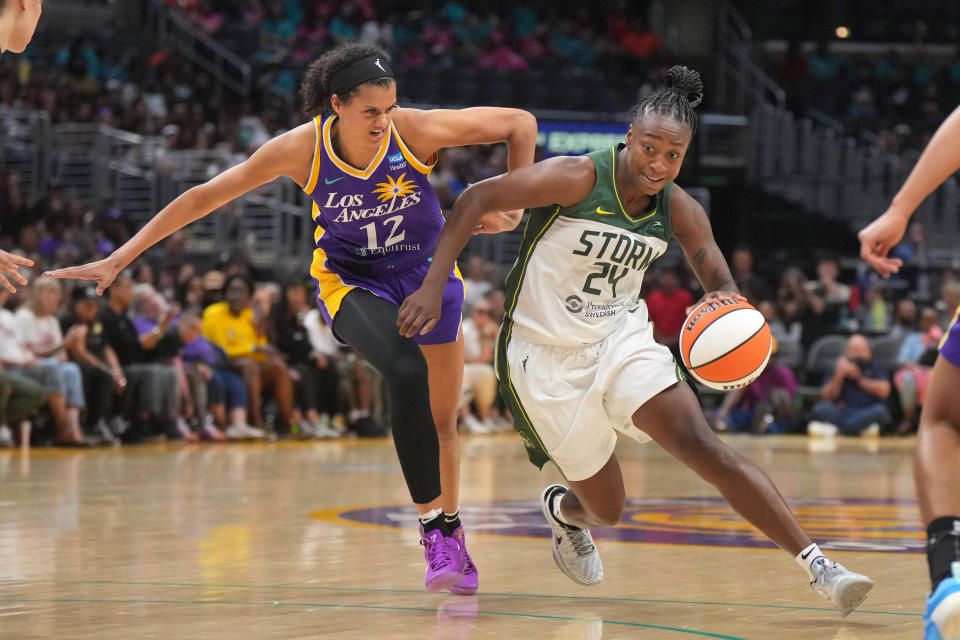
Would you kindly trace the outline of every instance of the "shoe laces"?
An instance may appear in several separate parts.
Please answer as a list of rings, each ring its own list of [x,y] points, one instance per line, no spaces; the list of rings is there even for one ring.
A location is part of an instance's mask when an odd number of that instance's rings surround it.
[[[589,555],[595,552],[595,546],[590,537],[585,530],[564,526],[567,536],[575,551],[581,557]]]
[[[824,585],[833,578],[845,571],[844,567],[838,563],[832,562],[829,564],[824,563],[823,569],[821,569],[817,574],[811,584]]]
[[[445,567],[451,564],[453,560],[450,551],[449,545],[445,544],[445,540],[442,534],[436,538],[431,538],[425,535],[419,542],[425,547],[431,567],[435,569]]]
[[[454,538],[463,551],[464,561],[464,571],[467,572],[474,570],[475,566],[466,548],[465,541],[465,535],[461,530],[458,535],[454,536]]]

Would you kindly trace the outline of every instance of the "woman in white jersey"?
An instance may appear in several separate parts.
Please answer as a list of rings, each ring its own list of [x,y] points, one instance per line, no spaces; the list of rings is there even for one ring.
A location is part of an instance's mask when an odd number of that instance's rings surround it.
[[[640,101],[624,144],[580,157],[557,157],[474,185],[459,198],[440,237],[432,264],[421,288],[404,301],[398,319],[401,335],[430,331],[440,315],[436,297],[445,275],[484,211],[530,207],[520,256],[507,280],[507,311],[496,352],[501,388],[532,463],[554,462],[571,486],[551,485],[541,495],[543,510],[553,530],[553,556],[561,571],[580,584],[595,584],[603,578],[602,565],[588,528],[619,524],[625,502],[625,490],[614,448],[618,431],[641,441],[652,439],[717,488],[735,510],[793,556],[806,572],[813,588],[846,615],[864,600],[873,582],[828,560],[809,538],[767,475],[756,465],[721,441],[710,429],[691,389],[684,383],[669,349],[655,342],[644,302],[639,297],[643,275],[651,261],[664,253],[671,234],[676,237],[707,294],[705,298],[740,297],[702,207],[674,183],[697,124],[693,109],[702,99],[702,85],[697,72],[675,66],[667,73],[667,86]]]
[[[0,0],[0,53],[11,51],[18,53],[23,52],[33,36],[42,11],[42,0]],[[22,285],[26,285],[27,281],[19,271],[19,266],[32,266],[33,262],[26,258],[0,250],[0,284],[13,294],[16,290],[9,278]]]

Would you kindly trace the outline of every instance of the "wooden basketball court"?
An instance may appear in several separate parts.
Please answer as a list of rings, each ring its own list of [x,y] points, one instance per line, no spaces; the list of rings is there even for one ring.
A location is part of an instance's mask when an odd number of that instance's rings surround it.
[[[920,638],[924,590],[928,589],[922,532],[913,499],[912,440],[841,440],[833,443],[796,438],[731,438],[729,442],[766,468],[821,545],[835,559],[872,577],[878,584],[860,611],[843,620],[807,586],[804,573],[786,553],[772,549],[718,499],[716,492],[654,446],[622,441],[618,450],[630,500],[621,528],[596,531],[607,577],[598,587],[580,587],[555,568],[537,497],[545,484],[560,479],[555,469],[535,470],[514,434],[464,436],[462,508],[470,549],[480,569],[481,591],[475,598],[423,592],[424,564],[413,517],[391,440],[224,445],[165,444],[119,450],[0,452],[0,639],[206,638],[271,638],[556,639],[674,638],[874,640]]]

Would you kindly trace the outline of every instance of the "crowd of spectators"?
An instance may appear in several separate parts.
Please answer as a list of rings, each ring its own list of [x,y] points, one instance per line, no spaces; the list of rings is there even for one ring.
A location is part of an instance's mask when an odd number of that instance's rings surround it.
[[[735,248],[728,259],[740,291],[765,315],[774,339],[773,354],[761,377],[749,386],[704,404],[712,408],[715,429],[761,433],[808,432],[812,435],[878,435],[888,433],[914,433],[940,339],[960,303],[960,279],[953,268],[934,268],[927,260],[922,227],[914,222],[905,241],[891,252],[905,262],[902,274],[884,282],[850,259],[853,266],[841,270],[841,260],[825,255],[805,270],[795,265],[756,269],[753,252],[747,247]],[[645,280],[646,300],[658,340],[676,352],[678,336],[685,317],[684,307],[703,294],[686,263],[662,266]]]
[[[0,293],[0,445],[12,445],[13,426],[32,417],[36,441],[65,446],[140,442],[163,438],[196,440],[256,439],[281,437],[316,438],[387,433],[377,374],[335,339],[310,300],[314,285],[297,281],[282,286],[270,281],[253,282],[250,269],[239,259],[201,273],[188,262],[185,267],[152,267],[153,255],[120,274],[102,299],[88,283],[40,279],[43,257],[30,275],[30,285],[16,294]]]
[[[14,294],[0,292],[0,443],[11,444],[15,424],[34,416],[36,440],[70,447],[97,442],[138,442],[162,437],[212,440],[287,437],[305,438],[386,433],[386,400],[379,375],[334,338],[313,301],[315,284],[253,267],[242,248],[218,256],[194,255],[187,251],[189,229],[176,233],[131,265],[100,298],[87,283],[40,279],[44,270],[105,257],[132,235],[124,215],[111,202],[93,212],[77,196],[55,187],[29,207],[16,174],[0,172],[0,206],[5,213],[0,232],[0,247],[29,256],[36,264],[29,272],[30,286]],[[482,432],[509,428],[509,418],[499,401],[493,365],[493,341],[503,313],[502,271],[480,260],[473,260],[465,270],[469,296],[464,325],[467,361],[461,417],[464,430]],[[437,190],[447,207],[464,188],[467,175],[492,175],[503,170],[504,153],[476,148],[455,151],[447,168],[434,173]]]
[[[357,40],[374,44],[389,52],[399,67],[413,73],[425,68],[488,71],[548,71],[552,74],[603,72],[633,72],[638,62],[653,60],[662,50],[661,38],[648,27],[645,6],[623,0],[595,5],[564,0],[547,4],[530,2],[490,2],[479,5],[448,0],[410,0],[403,2],[376,0],[251,0],[242,4],[225,0],[167,0],[167,5],[184,13],[197,27],[226,45],[229,49],[255,65],[261,88],[279,95],[291,95],[305,66],[329,47],[347,41]]]
[[[849,134],[856,135],[867,132],[877,137],[884,149],[892,153],[921,149],[935,129],[960,101],[960,63],[955,56],[941,57],[918,51],[917,55],[899,54],[893,48],[884,53],[838,54],[830,41],[823,40],[811,51],[798,40],[792,40],[784,53],[773,56],[769,61],[773,76],[787,92],[788,107],[797,114],[808,114],[814,109],[842,123]]]
[[[0,423],[6,427],[41,407],[50,440],[66,445],[122,439],[131,442],[162,436],[196,439],[333,436],[348,432],[383,433],[384,399],[376,373],[337,343],[312,303],[313,285],[257,273],[240,252],[215,261],[187,254],[186,231],[174,235],[135,264],[100,302],[82,283],[62,285],[35,277],[41,270],[105,257],[133,233],[123,212],[112,201],[95,208],[54,183],[37,202],[29,202],[17,174],[0,170],[0,248],[23,252],[38,263],[28,291],[0,297]],[[249,99],[240,100],[168,49],[149,55],[138,47],[79,38],[62,47],[36,47],[34,57],[0,58],[0,104],[46,110],[54,122],[99,123],[163,139],[154,167],[159,171],[180,161],[165,151],[220,148],[239,161],[274,135],[303,121],[292,100],[301,70],[325,48],[357,38],[381,45],[411,71],[426,66],[514,71],[623,69],[642,60],[657,64],[661,43],[630,3],[571,7],[497,3],[480,10],[453,2],[258,0],[235,4],[216,0],[167,0],[198,27],[257,64],[260,84]],[[753,253],[745,246],[730,253],[731,268],[740,289],[768,318],[778,346],[769,371],[753,386],[723,399],[713,421],[717,428],[771,433],[802,429],[810,416],[819,424],[841,423],[841,432],[912,429],[924,397],[932,345],[960,300],[960,285],[952,273],[929,268],[922,228],[916,224],[897,251],[907,264],[906,276],[885,285],[843,272],[833,258],[777,271],[755,270]],[[892,152],[923,144],[921,131],[938,123],[960,91],[960,66],[910,61],[892,55],[876,60],[839,57],[824,45],[811,53],[793,45],[772,64],[792,98],[840,117],[852,127],[874,127]],[[492,347],[503,312],[503,267],[472,257],[463,265],[466,279],[463,429],[479,432],[504,429],[510,420],[497,396]],[[688,268],[671,263],[647,277],[648,304],[659,341],[675,348],[686,307],[701,294]],[[506,150],[501,146],[447,149],[431,179],[446,210],[467,185],[505,170]],[[800,406],[798,380],[808,389],[823,383],[823,402],[845,404],[851,382],[867,372],[891,384],[878,400],[890,415],[872,414],[870,424],[851,427],[824,405]],[[849,335],[848,357],[828,370],[809,370],[805,357],[822,337]],[[901,339],[903,352],[869,367],[858,332]]]

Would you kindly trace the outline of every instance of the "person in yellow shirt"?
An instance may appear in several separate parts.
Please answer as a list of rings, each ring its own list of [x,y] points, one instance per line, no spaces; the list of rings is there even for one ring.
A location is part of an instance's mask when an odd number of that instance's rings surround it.
[[[278,351],[267,342],[265,327],[268,310],[254,307],[251,303],[253,283],[243,276],[233,274],[224,283],[224,301],[211,305],[203,311],[203,335],[226,352],[234,365],[243,376],[248,389],[251,421],[261,430],[265,426],[260,406],[264,387],[272,388],[280,408],[282,423],[280,435],[287,435],[287,431],[292,423],[293,407],[293,383],[286,366]]]

